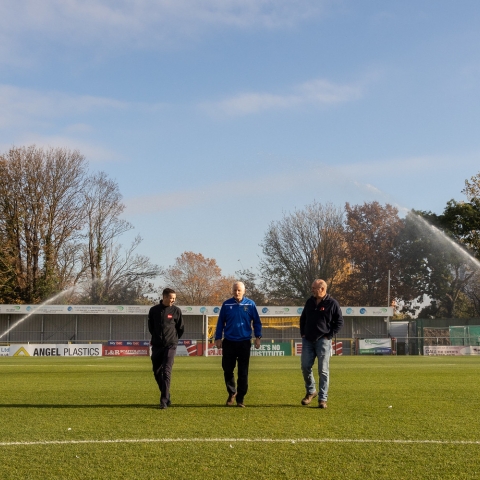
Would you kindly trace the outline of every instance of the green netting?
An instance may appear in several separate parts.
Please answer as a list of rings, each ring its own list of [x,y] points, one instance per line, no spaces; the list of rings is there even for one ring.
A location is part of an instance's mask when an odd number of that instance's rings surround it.
[[[470,345],[480,345],[480,326],[469,326],[468,329],[469,335]]]
[[[451,345],[456,345],[475,346],[480,345],[480,325],[475,325],[473,326],[453,326],[449,327],[449,330]]]

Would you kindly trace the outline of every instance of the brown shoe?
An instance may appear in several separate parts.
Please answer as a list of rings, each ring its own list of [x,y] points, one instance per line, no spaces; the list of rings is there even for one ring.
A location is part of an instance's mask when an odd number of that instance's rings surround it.
[[[302,405],[309,405],[314,398],[318,396],[317,392],[313,392],[312,394],[306,394],[306,396],[301,400]]]
[[[326,409],[327,407],[327,402],[325,401],[319,401],[318,406],[318,407],[322,409]]]
[[[245,404],[241,402],[238,402],[237,405],[238,406],[236,407],[245,408]]]
[[[236,403],[234,402],[236,395],[236,393],[232,394],[229,394],[229,396],[226,402],[226,406],[232,406]]]

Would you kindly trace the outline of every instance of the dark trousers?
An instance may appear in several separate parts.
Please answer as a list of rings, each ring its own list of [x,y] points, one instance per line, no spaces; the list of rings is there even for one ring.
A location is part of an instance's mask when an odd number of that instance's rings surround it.
[[[231,394],[237,393],[236,399],[237,403],[243,403],[243,401],[248,389],[248,374],[250,354],[251,344],[250,340],[240,341],[231,341],[224,338],[222,345],[222,366],[224,373],[225,382],[228,393]],[[238,360],[238,374],[237,389],[235,383],[234,370]]]
[[[174,345],[165,347],[157,346],[152,346],[152,353],[151,358],[154,376],[161,393],[160,404],[167,406],[170,399],[170,390],[171,374],[177,347]]]

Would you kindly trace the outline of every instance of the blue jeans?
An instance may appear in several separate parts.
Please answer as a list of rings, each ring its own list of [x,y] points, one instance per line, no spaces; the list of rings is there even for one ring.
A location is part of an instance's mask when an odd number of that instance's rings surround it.
[[[305,383],[306,393],[308,394],[312,394],[316,391],[315,384],[315,380],[312,369],[316,358],[318,358],[319,390],[318,401],[327,401],[329,382],[329,362],[331,354],[331,340],[326,338],[321,338],[314,342],[302,338],[301,367]]]

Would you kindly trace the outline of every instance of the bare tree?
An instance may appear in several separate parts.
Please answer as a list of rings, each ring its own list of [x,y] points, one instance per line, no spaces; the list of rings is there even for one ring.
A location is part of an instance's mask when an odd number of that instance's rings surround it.
[[[343,210],[329,203],[325,205],[314,202],[302,210],[298,210],[291,214],[284,214],[282,220],[271,223],[261,245],[263,250],[264,258],[260,264],[261,273],[270,296],[301,304],[311,294],[311,284],[317,278],[322,278],[328,283],[330,292],[335,292],[337,282],[341,277],[345,269],[345,243],[343,237]]]
[[[249,269],[244,269],[235,272],[239,281],[243,282],[245,286],[246,290],[246,296],[255,302],[257,306],[260,305],[268,305],[269,301],[267,295],[257,281],[257,275]]]
[[[144,295],[153,291],[153,286],[149,283],[162,272],[159,267],[151,263],[148,257],[134,253],[142,240],[138,235],[127,249],[123,249],[121,244],[116,244],[112,241],[108,244],[102,246],[104,254],[99,273],[94,281],[89,281],[86,291],[81,300],[84,303],[116,304],[117,303],[132,304],[145,303]]]
[[[480,199],[480,172],[470,178],[470,180],[465,180],[465,187],[462,191],[468,199],[470,201],[477,199]]]
[[[119,253],[112,253],[114,242],[120,235],[133,228],[131,224],[120,217],[125,207],[121,201],[122,197],[117,184],[106,176],[105,172],[99,172],[88,178],[84,192],[84,200],[86,219],[86,234],[87,242],[85,246],[84,261],[91,285],[90,291],[92,303],[98,303],[103,294],[100,286],[104,277],[108,275],[107,270],[112,268],[112,263],[108,267],[107,250],[110,255],[110,259]]]

